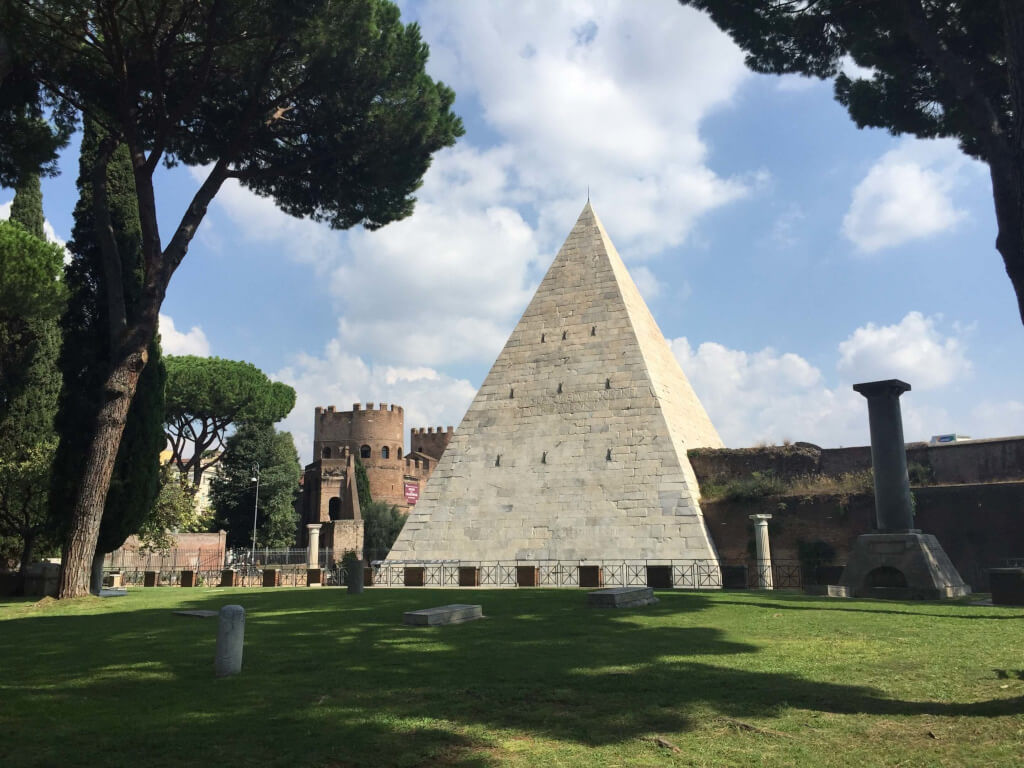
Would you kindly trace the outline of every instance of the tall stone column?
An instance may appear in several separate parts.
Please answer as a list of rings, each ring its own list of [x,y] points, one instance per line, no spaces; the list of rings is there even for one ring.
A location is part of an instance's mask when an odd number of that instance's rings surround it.
[[[875,495],[876,523],[880,532],[904,532],[914,530],[913,513],[899,398],[901,394],[911,389],[910,385],[900,380],[893,379],[856,384],[852,388],[867,398]]]
[[[308,534],[308,569],[315,569],[319,568],[319,549],[320,531],[322,524],[316,523],[307,524]]]
[[[768,528],[768,521],[773,518],[771,514],[755,514],[748,517],[755,522],[755,536],[758,571],[758,586],[762,589],[773,589],[772,564]]]

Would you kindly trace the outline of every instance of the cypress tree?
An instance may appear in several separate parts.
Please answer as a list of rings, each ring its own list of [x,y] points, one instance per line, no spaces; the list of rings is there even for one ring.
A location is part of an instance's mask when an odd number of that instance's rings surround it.
[[[57,364],[61,342],[57,317],[62,306],[63,286],[58,283],[63,254],[60,248],[42,239],[42,205],[38,175],[30,174],[18,185],[11,211],[12,224],[3,223],[0,245],[3,249],[4,281],[14,280],[14,291],[33,298],[28,311],[0,312],[0,468],[0,531],[4,559],[18,558],[20,565],[17,592],[23,591],[25,571],[40,545],[45,545],[53,528],[48,503],[52,454],[57,444],[54,422],[62,382]]]
[[[77,490],[74,481],[82,476],[82,465],[102,403],[98,399],[112,363],[101,252],[94,224],[90,174],[102,135],[97,125],[87,121],[82,142],[78,186],[80,196],[74,212],[72,239],[67,245],[73,257],[65,272],[71,297],[62,321],[65,348],[60,361],[65,387],[57,422],[60,442],[55,460],[54,497],[58,510],[71,509]],[[137,531],[153,507],[159,491],[160,469],[159,455],[166,442],[163,425],[165,371],[158,337],[148,346],[149,357],[131,405],[106,501],[93,566],[93,591],[97,591],[103,555],[120,547],[126,538]],[[133,174],[127,148],[121,145],[108,165],[108,195],[112,223],[121,259],[122,282],[129,322],[138,313],[143,270],[140,226]]]
[[[367,472],[358,455],[355,459],[355,473],[356,477],[357,493],[359,501],[360,509],[367,507],[372,503],[372,500]]]
[[[31,234],[40,239],[45,241],[41,186],[39,174],[33,173],[26,173],[19,181],[12,204],[10,214],[10,220],[18,222]]]

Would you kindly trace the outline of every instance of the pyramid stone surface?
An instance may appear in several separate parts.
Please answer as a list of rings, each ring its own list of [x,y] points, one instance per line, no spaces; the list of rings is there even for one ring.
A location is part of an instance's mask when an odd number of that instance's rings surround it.
[[[594,211],[588,203],[478,392],[389,555],[389,561],[459,560],[464,561],[658,559],[718,559],[699,508],[697,483],[685,451],[690,448],[723,445]]]

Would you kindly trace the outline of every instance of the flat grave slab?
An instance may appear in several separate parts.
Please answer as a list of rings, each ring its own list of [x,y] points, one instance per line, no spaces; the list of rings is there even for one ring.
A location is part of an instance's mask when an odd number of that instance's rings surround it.
[[[184,610],[174,611],[173,613],[177,615],[201,618],[210,618],[218,615],[218,611],[199,609],[201,610]]]
[[[653,587],[635,586],[633,587],[619,587],[597,590],[587,593],[587,606],[599,608],[633,608],[659,603],[658,599],[653,596]]]
[[[404,624],[412,626],[432,626],[462,623],[483,618],[482,605],[456,604],[405,612],[403,616]]]

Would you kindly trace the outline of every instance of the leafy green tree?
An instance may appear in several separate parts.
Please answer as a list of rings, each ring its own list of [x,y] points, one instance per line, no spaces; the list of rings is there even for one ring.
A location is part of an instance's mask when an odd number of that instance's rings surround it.
[[[114,352],[102,386],[105,396],[84,461],[66,547],[59,594],[66,598],[87,593],[88,564],[95,550],[104,503],[131,400],[147,362],[162,299],[214,197],[226,180],[234,179],[257,194],[269,196],[287,213],[326,222],[334,228],[382,226],[412,213],[415,193],[435,151],[452,144],[463,128],[451,109],[454,93],[424,73],[428,52],[415,25],[402,25],[397,8],[385,0],[173,0],[116,4],[66,0],[2,4],[0,22],[9,50],[6,76],[0,84],[0,105],[15,100],[13,72],[26,72],[47,98],[100,124],[106,133],[94,160],[93,203],[105,269],[102,279],[108,290],[107,330]],[[129,316],[115,274],[121,261],[110,220],[106,167],[119,145],[127,145],[133,167],[142,233],[142,289],[137,313]],[[166,242],[160,236],[153,177],[162,161],[205,167],[205,177]]]
[[[72,524],[69,514],[80,491],[78,485],[91,439],[90,434],[104,403],[102,386],[114,353],[107,333],[110,295],[96,225],[91,177],[95,158],[105,134],[93,121],[86,122],[80,155],[79,198],[75,208],[72,238],[68,245],[72,258],[64,273],[71,297],[61,322],[64,341],[60,362],[65,385],[56,424],[61,439],[54,459],[53,506],[65,530]],[[103,555],[120,547],[128,536],[136,533],[153,510],[160,486],[160,453],[166,443],[163,429],[165,370],[158,337],[148,344],[148,365],[143,369],[129,410],[114,465],[92,562],[91,590],[98,593],[101,585]],[[106,183],[111,234],[117,241],[119,288],[117,292],[130,319],[140,311],[142,280],[141,231],[132,169],[126,146],[120,146],[106,167]]]
[[[0,534],[9,549],[14,546],[20,563],[18,591],[23,588],[25,571],[38,545],[44,543],[52,529],[48,493],[52,454],[56,443],[54,421],[61,384],[57,361],[60,349],[60,336],[57,318],[66,292],[59,280],[62,262],[62,249],[31,234],[27,229],[42,218],[41,197],[33,192],[33,184],[20,185],[12,210],[12,222],[0,222],[0,297],[24,289],[24,296],[12,296],[12,303],[0,305]],[[25,297],[38,297],[38,303],[25,307],[22,303]]]
[[[162,467],[160,478],[160,490],[151,512],[143,522],[137,533],[142,549],[152,551],[166,551],[174,547],[174,534],[178,532],[202,532],[209,529],[210,521],[197,514],[194,503],[194,490],[186,476],[169,464]]]
[[[361,508],[364,525],[364,558],[368,560],[384,559],[387,555],[401,531],[406,519],[397,507],[382,501],[374,501]]]
[[[679,0],[684,4],[707,11],[716,24],[729,34],[747,54],[747,64],[758,73],[796,73],[826,79],[835,77],[835,95],[859,127],[883,127],[895,134],[911,134],[922,138],[955,137],[964,152],[989,164],[998,231],[995,243],[1017,296],[1019,312],[1024,323],[1024,120],[1024,4],[1015,0],[890,0],[881,3],[850,0],[816,0],[804,2],[785,0]],[[853,79],[840,70],[846,57],[873,72],[869,78]]]
[[[166,360],[168,374],[165,411],[166,430],[175,462],[182,472],[191,473],[193,484],[198,488],[203,472],[218,462],[225,453],[227,430],[241,423],[270,425],[280,421],[294,408],[295,390],[283,383],[273,382],[255,366],[247,362],[191,356],[169,356]]]
[[[256,507],[256,484],[253,480],[254,465],[258,465],[259,487],[257,530],[256,534],[257,546],[272,547],[289,547],[295,543],[299,516],[295,509],[301,471],[297,452],[290,433],[276,431],[272,425],[243,423],[226,441],[225,457],[211,484],[211,500],[217,527],[226,529],[228,547],[249,547],[252,540],[253,518]]]
[[[40,179],[38,174],[29,174],[25,175],[18,183],[10,212],[10,220],[20,223],[28,232],[41,240],[45,240],[44,223],[44,217],[42,205],[42,195]]]

